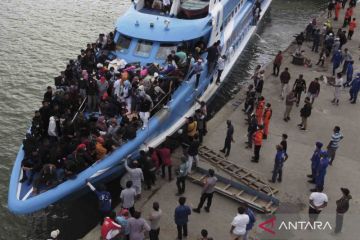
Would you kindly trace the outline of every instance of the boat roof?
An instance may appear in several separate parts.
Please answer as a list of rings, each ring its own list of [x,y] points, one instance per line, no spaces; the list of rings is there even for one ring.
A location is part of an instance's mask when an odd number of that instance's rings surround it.
[[[117,21],[116,26],[116,30],[122,34],[135,38],[143,39],[151,41],[166,42],[177,42],[186,41],[199,38],[207,34],[212,27],[211,22],[212,18],[210,14],[205,18],[188,20],[184,19],[173,18],[166,16],[161,16],[143,13],[138,11],[131,6],[128,11],[121,17]],[[165,21],[171,21],[167,30],[166,28]],[[154,27],[150,27],[150,23],[154,23]]]

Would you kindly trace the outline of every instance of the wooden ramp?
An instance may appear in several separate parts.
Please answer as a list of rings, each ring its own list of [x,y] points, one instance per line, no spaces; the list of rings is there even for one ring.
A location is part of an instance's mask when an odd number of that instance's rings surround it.
[[[254,190],[262,192],[270,196],[274,196],[279,190],[269,185],[268,185],[267,181],[260,178],[257,174],[250,170],[235,164],[229,161],[222,155],[212,150],[205,146],[201,146],[199,149],[199,155],[203,161],[204,160],[214,166],[215,168],[220,169],[242,183],[249,187],[254,189]]]
[[[217,174],[218,181],[215,187],[215,190],[218,194],[223,195],[236,201],[243,203],[245,203],[250,207],[262,212],[267,213],[274,213],[277,209],[280,201],[273,196],[270,196],[262,192],[253,189],[247,186],[236,181],[231,180]],[[207,170],[197,167],[192,173],[188,175],[188,179],[192,182],[200,185],[204,185],[205,180],[207,176]]]

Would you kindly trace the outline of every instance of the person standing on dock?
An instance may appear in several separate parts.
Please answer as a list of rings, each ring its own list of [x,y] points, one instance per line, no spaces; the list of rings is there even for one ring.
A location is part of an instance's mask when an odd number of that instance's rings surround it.
[[[336,150],[338,149],[340,141],[344,138],[341,132],[340,133],[340,128],[339,126],[335,126],[333,130],[333,135],[332,133],[331,139],[327,147],[327,151],[330,158],[330,160],[329,164],[332,165],[333,161],[335,160]]]
[[[125,162],[125,167],[130,176],[130,178],[132,182],[138,198],[139,196],[140,198],[142,188],[141,185],[142,181],[144,181],[143,171],[142,170],[139,166],[138,162],[137,161],[133,161],[132,163],[133,167],[131,169],[128,165],[128,159],[126,159]]]
[[[339,1],[337,1],[335,7],[335,16],[334,21],[337,21],[339,18],[340,11],[342,7],[341,4],[341,2]]]
[[[270,103],[267,103],[265,108],[264,111],[263,118],[264,130],[263,139],[267,139],[267,137],[269,133],[269,128],[270,120],[272,116],[272,112],[271,105]]]
[[[237,214],[234,218],[231,224],[231,226],[230,233],[231,233],[234,240],[241,240],[246,234],[246,227],[250,220],[249,216],[246,213],[246,208],[242,206],[241,206],[239,207],[238,208],[238,212]]]
[[[338,51],[334,53],[333,58],[332,57],[333,66],[332,75],[335,76],[336,69],[340,66],[343,61],[343,55],[341,49],[338,49]]]
[[[344,50],[343,57],[343,62],[344,60],[342,72],[344,74],[348,73],[347,72],[347,68],[349,64],[353,61],[352,58],[352,56],[348,49],[349,48],[345,48]]]
[[[316,186],[315,188],[310,190],[312,192],[319,190],[323,190],[324,188],[325,178],[327,170],[329,163],[328,153],[326,151],[322,151],[320,154],[320,159],[318,167],[316,172],[315,181]]]
[[[310,174],[306,176],[312,179],[308,180],[309,183],[315,184],[315,179],[317,171],[320,161],[320,156],[322,149],[323,143],[319,142],[316,142],[316,148],[311,158],[311,174]]]
[[[185,182],[188,172],[188,168],[187,161],[186,157],[182,157],[181,159],[181,163],[177,171],[176,172],[177,177],[176,184],[178,192],[175,194],[178,196],[182,195],[185,191],[185,186],[186,180]]]
[[[282,100],[283,98],[284,100],[284,98],[288,93],[288,85],[291,78],[291,76],[289,72],[287,66],[284,71],[280,74],[281,90],[280,96]]]
[[[213,169],[209,169],[208,171],[208,175],[205,180],[205,183],[203,187],[201,196],[199,204],[198,204],[197,208],[193,208],[193,212],[200,213],[203,206],[206,200],[207,200],[207,204],[205,208],[204,208],[206,212],[210,212],[210,209],[214,192],[215,191],[215,187],[217,180],[215,173]]]
[[[185,197],[180,197],[178,201],[179,201],[179,206],[176,207],[174,215],[175,223],[177,226],[177,230],[178,234],[177,238],[178,240],[182,240],[184,236],[186,239],[188,235],[188,230],[187,226],[188,220],[189,215],[191,215],[191,210],[189,206],[185,205],[186,199]]]
[[[283,120],[286,122],[290,120],[290,115],[292,108],[294,104],[297,100],[296,94],[294,89],[289,94],[287,94],[285,101],[285,106],[286,106],[284,114],[284,116]]]
[[[357,99],[358,93],[360,89],[360,74],[358,73],[357,77],[353,80],[352,81],[350,85],[351,85],[349,92],[350,94],[350,99],[349,99],[351,104],[355,104]]]
[[[149,232],[151,229],[149,225],[146,221],[145,219],[141,218],[141,212],[135,211],[132,217],[128,219],[129,235],[129,240],[144,240],[145,238],[144,232]]]
[[[131,181],[127,181],[126,184],[126,188],[121,191],[120,198],[121,205],[123,209],[127,209],[130,213],[132,215],[134,214],[135,210],[134,206],[135,202],[136,195],[136,191],[133,187],[133,182]]]
[[[307,119],[311,114],[312,106],[308,97],[306,97],[304,101],[305,103],[303,107],[300,111],[300,113],[301,119],[302,119],[300,124],[298,124],[298,127],[300,127],[300,130],[306,130],[307,128]]]
[[[332,101],[330,102],[333,103],[335,105],[339,105],[339,100],[341,92],[341,89],[343,85],[343,81],[342,74],[340,71],[338,74],[337,72],[337,75],[335,79],[335,83],[333,84],[334,88],[334,97]]]
[[[280,67],[282,63],[283,58],[282,51],[279,51],[275,58],[273,62],[273,74],[274,76],[278,76],[279,75]]]
[[[255,112],[256,117],[258,125],[262,125],[263,113],[265,105],[265,100],[263,96],[259,96],[261,97],[258,97],[258,100]]]
[[[334,10],[335,6],[335,2],[334,0],[330,0],[328,4],[328,9],[327,7],[328,11],[327,14],[327,18],[332,18],[332,13]]]
[[[247,133],[248,141],[245,143],[247,144],[246,148],[252,148],[252,141],[253,143],[252,137],[255,132],[256,132],[258,124],[257,123],[256,117],[254,113],[253,112],[250,116],[250,118],[248,126],[248,135]]]
[[[153,209],[149,216],[148,220],[150,221],[150,227],[151,229],[149,233],[150,240],[159,240],[160,226],[160,220],[162,215],[162,211],[159,206],[159,204],[158,202],[154,202],[153,205]]]
[[[302,92],[306,93],[306,82],[303,78],[303,74],[301,74],[300,73],[299,78],[296,79],[293,86],[293,90],[295,91],[296,99],[297,99],[296,104],[297,108],[298,107],[301,99],[301,96]]]
[[[234,140],[233,138],[234,128],[230,120],[227,120],[227,128],[226,137],[225,139],[224,148],[219,151],[225,154],[225,157],[229,156],[231,148],[231,144]]]
[[[260,149],[261,149],[263,138],[263,127],[262,125],[258,125],[258,127],[256,131],[253,135],[254,151],[254,156],[253,156],[251,161],[257,163],[259,162]]]
[[[188,152],[187,151],[188,156],[187,167],[187,173],[190,174],[191,174],[192,170],[192,166],[195,165],[196,168],[198,165],[199,160],[198,153],[200,145],[200,140],[199,142],[198,134],[195,134],[189,145]]]
[[[350,194],[350,193],[349,189],[345,188],[340,188],[340,189],[342,193],[342,197],[338,200],[336,202],[336,224],[335,228],[334,233],[340,233],[342,229],[343,223],[344,214],[349,210],[349,202],[352,197]]]
[[[260,97],[262,94],[264,83],[264,75],[265,71],[264,70],[260,70],[259,75],[259,77],[255,86],[255,89],[257,97]]]
[[[312,100],[311,101],[312,106],[315,100],[319,95],[320,91],[320,87],[319,78],[315,78],[310,84],[308,88],[307,97],[308,97]]]
[[[328,200],[328,196],[324,193],[323,193],[321,189],[319,189],[310,194],[309,201],[309,211],[308,209],[309,217],[309,221],[312,225],[317,220],[319,215],[323,209],[327,206]]]
[[[352,40],[351,39],[354,33],[356,26],[357,28],[356,18],[353,18],[351,22],[349,24],[348,35],[347,39],[348,37],[348,40]]]
[[[318,49],[321,41],[321,38],[320,29],[316,29],[313,36],[313,41],[312,52],[318,53]]]
[[[276,148],[277,152],[275,157],[275,161],[273,171],[272,179],[268,180],[271,182],[274,183],[276,182],[276,178],[280,183],[282,180],[282,171],[283,165],[286,160],[285,154],[281,145],[277,145]]]

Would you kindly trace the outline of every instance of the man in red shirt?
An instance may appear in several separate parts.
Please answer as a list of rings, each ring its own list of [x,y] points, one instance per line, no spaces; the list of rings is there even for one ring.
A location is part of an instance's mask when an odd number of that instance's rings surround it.
[[[120,234],[121,230],[121,225],[120,225],[115,222],[116,214],[115,212],[111,212],[109,217],[106,217],[101,227],[101,239],[104,240],[108,240],[113,239]]]
[[[353,34],[356,27],[357,27],[356,18],[353,18],[351,22],[349,24],[348,39],[349,40],[351,40],[351,38]]]
[[[278,76],[279,74],[280,68],[283,58],[282,51],[279,51],[274,60],[273,65],[273,75]]]

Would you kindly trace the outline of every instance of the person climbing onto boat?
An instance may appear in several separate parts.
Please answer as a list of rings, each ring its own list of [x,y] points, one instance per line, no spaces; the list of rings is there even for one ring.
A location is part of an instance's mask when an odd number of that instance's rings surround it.
[[[194,74],[196,77],[195,84],[194,87],[196,92],[198,88],[198,87],[201,74],[203,70],[202,62],[203,62],[201,58],[199,58],[196,63],[192,66],[192,72],[190,74],[188,79],[190,80]]]
[[[97,195],[99,206],[100,216],[100,220],[101,224],[102,224],[105,217],[109,216],[109,215],[111,212],[111,208],[112,200],[110,192],[107,191],[105,187],[106,186],[100,185],[97,189],[87,180],[86,179],[86,183],[89,188]]]
[[[220,45],[219,41],[217,42],[216,42],[210,47],[206,49],[207,55],[207,75],[208,77],[212,75],[213,73],[213,71],[218,60],[220,54],[219,51],[219,45]]]
[[[133,161],[132,163],[132,167],[131,169],[128,165],[128,159],[126,159],[125,162],[125,167],[130,176],[131,181],[133,182],[133,186],[136,192],[137,197],[138,199],[141,195],[141,191],[142,189],[141,185],[142,181],[144,181],[143,171],[142,170],[139,166],[139,165],[137,161]]]
[[[220,84],[221,76],[223,71],[225,67],[225,63],[227,58],[226,57],[224,54],[223,56],[219,57],[218,61],[217,62],[217,74],[218,72],[216,80],[215,84],[216,83],[218,85]]]

